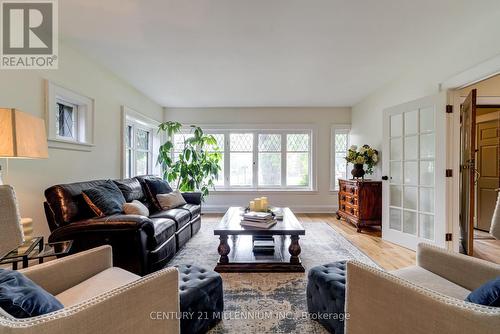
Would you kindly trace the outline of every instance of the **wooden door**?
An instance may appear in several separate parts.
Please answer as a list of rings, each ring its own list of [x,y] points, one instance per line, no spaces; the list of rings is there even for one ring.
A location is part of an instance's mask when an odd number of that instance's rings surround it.
[[[460,117],[461,123],[460,125],[461,129],[460,133],[461,137],[461,164],[460,169],[461,175],[460,190],[461,194],[460,217],[460,222],[461,242],[464,254],[473,255],[473,235],[475,208],[475,194],[476,166],[475,162],[476,134],[476,108],[477,90],[473,89],[462,105]]]
[[[494,209],[495,209],[497,197],[497,190],[499,187],[499,179],[500,175],[499,170],[499,120],[492,120],[482,123],[478,123],[477,128],[477,163],[479,172],[479,176],[476,188],[477,192],[477,213],[476,228],[483,231],[489,232]]]

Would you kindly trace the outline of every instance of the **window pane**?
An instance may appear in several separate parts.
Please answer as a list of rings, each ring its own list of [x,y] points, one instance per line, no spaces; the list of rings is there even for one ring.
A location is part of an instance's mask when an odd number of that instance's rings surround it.
[[[281,151],[281,135],[279,134],[259,134],[259,151],[264,152],[277,152]]]
[[[138,129],[137,128],[136,135],[136,146],[138,149],[149,150],[149,132],[144,130]]]
[[[125,139],[126,145],[128,148],[132,147],[132,126],[127,126],[125,131],[126,135]]]
[[[305,186],[309,185],[309,153],[287,153],[287,185],[292,186]]]
[[[222,157],[220,162],[219,163],[219,167],[220,165],[221,169],[219,172],[218,180],[217,178],[214,182],[214,184],[217,186],[224,186],[225,171],[224,170],[224,155],[222,152],[221,155]]]
[[[149,155],[147,152],[143,152],[137,151],[135,155],[136,155],[136,169],[137,175],[144,175],[148,174],[148,163]]]
[[[348,137],[347,133],[339,133],[335,134],[335,151],[338,152],[345,152],[347,151]]]
[[[259,185],[276,186],[281,185],[281,153],[259,153]]]
[[[335,188],[338,189],[338,180],[347,177],[347,164],[345,159],[344,158],[346,154],[345,152],[340,152],[342,153],[336,153],[335,156]]]
[[[287,134],[287,151],[309,151],[309,134]]]
[[[74,107],[60,103],[57,103],[56,122],[56,130],[58,135],[63,137],[74,138]]]
[[[253,149],[253,134],[251,133],[231,133],[230,136],[230,151],[245,152],[251,152]]]
[[[213,136],[217,142],[217,144],[216,146],[210,145],[207,147],[206,146],[206,150],[211,151],[215,151],[215,148],[218,148],[219,151],[224,151],[224,134],[207,134]]]
[[[236,186],[252,186],[253,168],[252,170],[253,162],[253,153],[230,153],[230,184]]]
[[[184,147],[185,140],[194,136],[193,134],[185,134],[179,133],[181,134],[174,134],[173,140],[174,142],[174,151],[180,152],[181,151],[185,148]]]

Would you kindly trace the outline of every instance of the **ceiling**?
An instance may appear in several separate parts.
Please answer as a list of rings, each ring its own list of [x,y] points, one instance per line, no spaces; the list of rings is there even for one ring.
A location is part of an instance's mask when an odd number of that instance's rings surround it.
[[[448,43],[458,43],[460,35],[469,27],[485,20],[498,18],[499,0],[376,0],[151,0],[59,0],[60,31],[63,41],[96,60],[160,104],[169,107],[308,106],[352,106],[379,87],[419,64],[433,52],[445,57]]]

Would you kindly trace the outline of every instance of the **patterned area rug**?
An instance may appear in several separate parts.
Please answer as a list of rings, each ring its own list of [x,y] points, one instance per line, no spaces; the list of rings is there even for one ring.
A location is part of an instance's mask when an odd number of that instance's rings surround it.
[[[306,290],[307,281],[307,271],[314,266],[342,260],[354,259],[379,268],[376,263],[326,223],[302,223],[307,233],[300,240],[302,250],[301,257],[306,273],[228,273],[222,274],[224,285],[224,311],[223,320],[209,333],[328,333],[323,327],[307,317]],[[203,223],[201,229],[171,261],[168,265],[185,264],[192,264],[213,269],[218,261],[217,247],[219,239],[213,233],[214,223]]]

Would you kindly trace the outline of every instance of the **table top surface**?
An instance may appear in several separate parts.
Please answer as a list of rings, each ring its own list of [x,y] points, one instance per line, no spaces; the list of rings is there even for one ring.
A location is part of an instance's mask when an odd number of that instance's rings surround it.
[[[276,224],[269,229],[248,227],[241,226],[242,215],[244,212],[244,208],[240,207],[230,207],[224,216],[214,229],[214,234],[217,235],[305,235],[305,229],[293,213],[289,208],[283,208],[283,220],[278,220]]]

